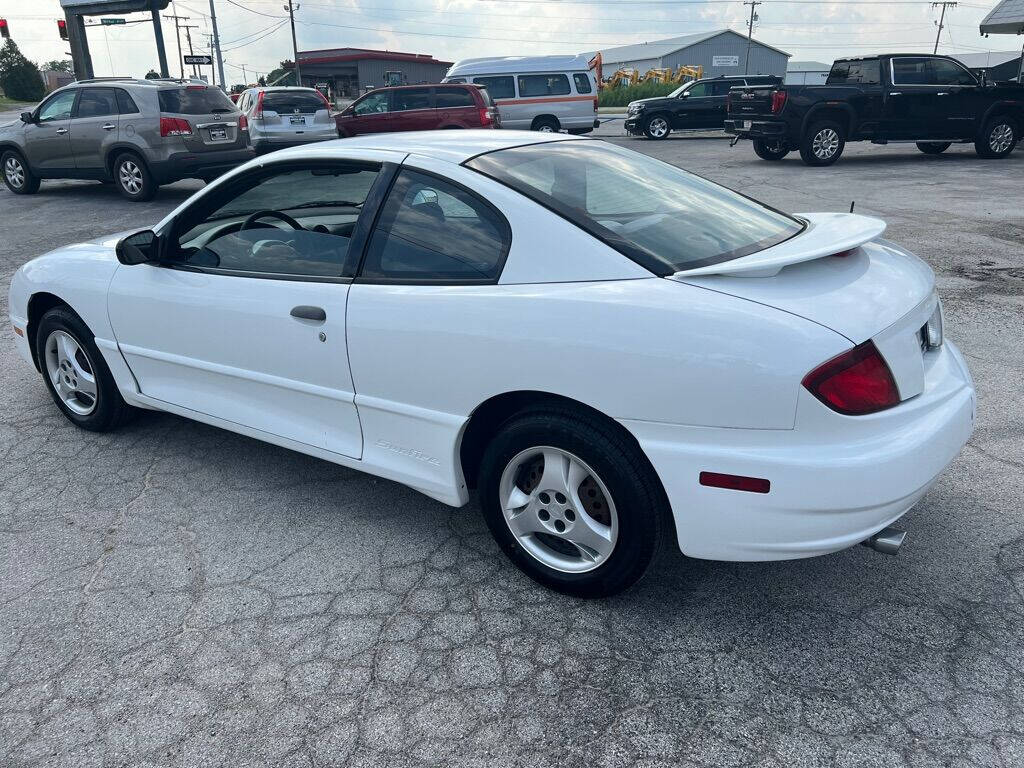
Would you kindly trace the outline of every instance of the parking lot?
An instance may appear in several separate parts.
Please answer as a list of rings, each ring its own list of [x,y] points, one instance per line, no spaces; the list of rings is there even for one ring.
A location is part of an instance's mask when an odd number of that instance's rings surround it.
[[[454,510],[398,485],[174,416],[147,413],[112,435],[77,431],[59,414],[35,371],[20,361],[10,340],[0,343],[0,761],[1,766],[521,766],[1024,766],[1024,148],[1002,161],[979,160],[969,144],[929,157],[910,146],[851,145],[833,168],[806,168],[795,153],[778,164],[758,160],[748,144],[674,135],[659,143],[621,137],[621,123],[610,122],[597,135],[666,160],[790,212],[854,210],[888,220],[888,236],[923,256],[937,272],[949,336],[962,346],[980,392],[977,429],[969,445],[903,523],[909,540],[895,559],[861,547],[811,560],[756,564],[688,561],[672,548],[639,586],[611,600],[584,602],[552,593],[532,583],[498,552],[474,504]],[[164,188],[152,203],[127,204],[112,187],[92,182],[47,182],[36,196],[18,197],[0,189],[0,311],[7,315],[7,284],[18,265],[49,248],[154,223],[202,184],[188,181]]]

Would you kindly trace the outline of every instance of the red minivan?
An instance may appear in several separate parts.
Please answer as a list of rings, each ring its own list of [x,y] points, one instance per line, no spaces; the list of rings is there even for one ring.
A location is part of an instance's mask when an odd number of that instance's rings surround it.
[[[470,84],[391,86],[372,91],[354,102],[334,117],[339,136],[346,137],[372,133],[459,128],[500,128],[498,112],[486,90],[480,86]]]

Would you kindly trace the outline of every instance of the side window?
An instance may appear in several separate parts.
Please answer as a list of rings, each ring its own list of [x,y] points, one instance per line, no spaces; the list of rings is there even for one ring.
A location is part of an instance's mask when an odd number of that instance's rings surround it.
[[[951,61],[939,59],[930,60],[933,82],[938,85],[950,85],[961,86],[976,85],[977,81],[967,70]]]
[[[868,59],[856,61],[842,61],[834,63],[827,79],[827,84],[880,84],[881,67],[878,59]]]
[[[575,73],[573,77],[576,89],[579,94],[588,94],[592,92],[592,88],[590,79],[588,75],[584,73]]]
[[[929,64],[930,60],[925,58],[916,58],[907,57],[892,59],[893,75],[893,84],[898,85],[930,85],[934,84]]]
[[[53,98],[42,107],[38,114],[38,122],[46,122],[69,119],[71,116],[76,95],[76,91],[66,91]]]
[[[430,92],[430,88],[403,88],[392,91],[392,111],[397,112],[424,109],[428,109],[433,106]]]
[[[389,110],[388,100],[389,92],[384,91],[369,94],[354,105],[354,115],[368,115],[382,113],[387,113]]]
[[[196,267],[241,273],[322,278],[341,276],[360,209],[379,173],[378,166],[343,166],[339,165],[258,172],[243,182],[243,186],[231,188],[227,199],[216,195],[204,206],[202,198],[196,208],[188,210],[177,230],[177,260]]]
[[[742,86],[744,82],[740,81],[731,80],[729,81],[723,81],[712,83],[711,91],[710,95],[722,97],[727,96],[731,88],[735,86]]]
[[[135,114],[139,112],[138,108],[131,96],[126,91],[119,89],[115,90],[119,114]]]
[[[710,84],[706,82],[699,82],[686,91],[686,92],[690,98],[710,96],[711,94]]]
[[[564,74],[541,74],[539,75],[519,75],[518,79],[519,93],[520,97],[527,97],[561,95],[566,95],[571,93],[568,77]]]
[[[475,107],[476,105],[471,94],[467,88],[447,88],[438,86],[435,90],[436,107],[439,109],[449,109],[467,107]]]
[[[513,76],[491,76],[489,77],[474,77],[473,82],[486,88],[492,99],[510,99],[515,98],[515,85]]]
[[[512,238],[507,222],[495,209],[474,195],[446,181],[405,168],[400,173],[391,191],[369,245],[361,277],[402,281],[492,282],[499,277]]]
[[[118,112],[115,95],[113,89],[83,88],[78,103],[76,117],[83,118],[116,115]]]

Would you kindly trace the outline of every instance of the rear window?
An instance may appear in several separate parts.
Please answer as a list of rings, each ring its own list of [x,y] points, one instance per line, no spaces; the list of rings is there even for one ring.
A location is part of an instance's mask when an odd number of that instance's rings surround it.
[[[880,84],[880,63],[878,59],[860,61],[838,61],[834,63],[827,79],[827,84]]]
[[[232,112],[236,110],[235,106],[225,94],[219,88],[195,87],[185,87],[178,89],[170,89],[160,90],[158,95],[160,111],[164,113],[195,115],[223,112]]]
[[[444,109],[466,107],[475,107],[476,105],[471,93],[465,88],[449,88],[437,87],[435,91],[436,107],[439,109]]]
[[[313,114],[320,110],[328,109],[326,103],[316,92],[308,91],[264,91],[263,110],[281,113],[302,114]]]
[[[565,74],[543,74],[541,75],[519,75],[518,80],[520,97],[528,97],[570,94],[571,90],[568,78]]]
[[[484,86],[492,99],[508,99],[515,98],[515,89],[514,78],[511,76],[494,76],[490,77],[474,77],[475,84]]]
[[[801,232],[804,225],[795,219],[709,181],[642,154],[597,141],[566,141],[500,150],[474,158],[464,164],[541,203],[656,274],[663,275],[728,261],[771,247]]]
[[[573,76],[577,92],[581,94],[588,94],[592,92],[592,89],[590,79],[588,75],[583,73],[577,73]]]

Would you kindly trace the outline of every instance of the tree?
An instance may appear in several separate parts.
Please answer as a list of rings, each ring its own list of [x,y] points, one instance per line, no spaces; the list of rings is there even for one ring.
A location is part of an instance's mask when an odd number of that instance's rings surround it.
[[[152,69],[151,69],[145,74],[145,79],[158,79],[162,76],[159,73]]]
[[[258,79],[257,84],[262,87],[266,87],[267,86],[267,82],[265,77],[261,75]]]
[[[62,60],[52,60],[44,63],[40,68],[44,71],[52,71],[69,74],[73,74],[72,62],[66,59]]]
[[[0,51],[0,87],[8,98],[15,100],[38,101],[45,95],[45,85],[37,67],[22,55],[13,39],[8,39]]]

